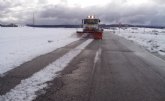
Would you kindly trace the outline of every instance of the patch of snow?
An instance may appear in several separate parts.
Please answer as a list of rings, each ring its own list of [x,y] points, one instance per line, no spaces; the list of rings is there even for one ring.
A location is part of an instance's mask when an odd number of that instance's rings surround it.
[[[96,53],[94,60],[94,66],[93,64],[92,75],[94,73],[96,66],[96,64],[100,58],[102,52],[101,48],[99,48]]]
[[[79,39],[79,38],[74,37],[70,37],[76,32],[76,29],[70,28],[37,28],[25,27],[22,27],[18,28],[0,28],[0,48],[1,46],[0,53],[0,75],[3,76],[5,72],[6,72],[20,65],[25,62],[29,61],[36,57],[50,52],[56,49],[64,46],[70,43]]]
[[[36,73],[29,78],[21,81],[21,83],[4,95],[0,96],[0,101],[31,101],[35,99],[37,97],[36,92],[48,86],[47,83],[47,82],[52,80],[59,74],[55,74],[59,71],[60,71],[66,67],[71,60],[79,54],[80,54],[80,52],[94,40],[91,39],[89,39],[83,43],[75,48],[76,49],[73,49],[69,52],[65,54],[65,55],[61,57],[57,60],[42,70]]]
[[[99,59],[100,56],[102,51],[100,47],[96,53],[94,60],[94,64],[96,64]]]

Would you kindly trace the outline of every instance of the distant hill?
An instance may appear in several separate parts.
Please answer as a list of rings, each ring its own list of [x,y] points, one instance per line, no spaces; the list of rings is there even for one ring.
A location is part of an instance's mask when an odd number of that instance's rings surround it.
[[[18,25],[11,23],[12,24],[8,24],[6,25],[0,24],[0,27],[18,27]]]
[[[107,29],[111,27],[136,27],[149,28],[157,28],[161,29],[165,28],[165,26],[158,26],[144,25],[138,25],[124,24],[112,24],[108,25],[104,24],[101,24],[100,27]],[[27,24],[27,26],[34,27],[38,27],[51,28],[80,28],[83,26],[79,25],[35,25]]]
[[[100,25],[104,28],[115,27],[135,27],[148,28],[157,28],[161,29],[165,28],[165,26],[161,26],[147,25],[138,25],[124,24],[113,24],[109,25]]]
[[[40,27],[53,28],[80,28],[82,26],[80,25],[33,25],[27,24],[27,26],[34,27]]]

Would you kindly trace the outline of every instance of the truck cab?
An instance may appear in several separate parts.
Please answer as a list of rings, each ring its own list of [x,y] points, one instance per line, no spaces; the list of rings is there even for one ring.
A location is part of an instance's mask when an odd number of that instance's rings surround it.
[[[98,19],[93,16],[88,16],[87,18],[82,20],[83,30],[84,31],[99,31],[99,27],[100,19]]]

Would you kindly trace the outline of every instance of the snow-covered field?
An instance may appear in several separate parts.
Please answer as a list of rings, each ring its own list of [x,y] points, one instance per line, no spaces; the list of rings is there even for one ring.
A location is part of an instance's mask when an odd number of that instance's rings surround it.
[[[122,36],[123,37],[129,40],[133,40],[132,41],[139,44],[144,47],[151,52],[157,53],[163,56],[165,56],[165,29],[161,29],[145,28],[128,28],[124,29],[120,29],[120,30],[118,29],[114,30],[116,35]]]
[[[74,37],[72,37],[73,33],[75,33],[76,29],[58,28],[36,28],[26,27],[22,27],[20,28],[0,28],[0,75],[1,75],[10,70],[18,66],[23,63],[33,59],[34,58],[43,54],[45,54],[52,51],[56,49],[64,46],[74,41],[78,40],[78,38]]]

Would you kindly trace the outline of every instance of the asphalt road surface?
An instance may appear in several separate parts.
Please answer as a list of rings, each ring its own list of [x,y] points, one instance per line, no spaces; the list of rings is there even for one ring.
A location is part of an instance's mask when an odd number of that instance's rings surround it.
[[[49,82],[49,88],[45,89],[47,91],[43,94],[38,96],[34,101],[165,101],[165,61],[151,54],[141,47],[134,43],[117,36],[112,33],[107,31],[104,34],[103,40],[95,40],[84,49],[77,57],[72,60],[69,64],[59,75],[59,76],[52,81]],[[0,87],[1,88],[0,93],[4,94],[8,91],[15,86],[20,83],[21,80],[28,77],[37,71],[43,68],[48,64],[67,52],[86,40],[80,40],[69,45],[65,47],[50,53],[37,58],[23,65],[16,69],[11,71],[4,77],[0,79],[1,84]],[[30,71],[25,75],[20,71],[25,71],[24,67],[29,65],[35,65],[39,68],[36,70],[26,68],[26,72],[28,70]],[[42,64],[38,65],[41,61],[46,61]],[[13,82],[13,84],[9,84]]]

